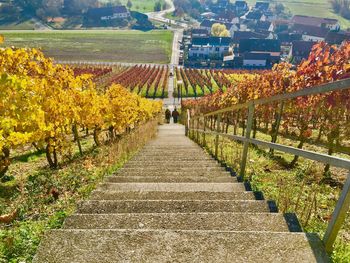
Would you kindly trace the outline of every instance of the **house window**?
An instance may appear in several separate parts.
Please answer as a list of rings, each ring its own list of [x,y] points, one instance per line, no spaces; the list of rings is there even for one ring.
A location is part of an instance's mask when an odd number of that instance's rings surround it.
[[[217,47],[216,46],[215,51],[219,52],[221,50],[219,49],[221,48]]]

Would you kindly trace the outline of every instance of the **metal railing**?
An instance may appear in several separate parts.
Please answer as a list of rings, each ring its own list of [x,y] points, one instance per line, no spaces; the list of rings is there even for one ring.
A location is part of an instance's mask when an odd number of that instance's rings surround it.
[[[196,133],[198,139],[199,133],[203,134],[204,142],[206,134],[215,135],[214,144],[215,142],[214,151],[215,157],[218,157],[219,139],[220,136],[243,143],[242,159],[240,165],[240,175],[244,178],[246,172],[246,168],[249,148],[249,144],[260,146],[306,158],[307,159],[324,163],[336,167],[345,169],[349,171],[348,175],[339,199],[337,203],[330,222],[323,238],[324,247],[328,253],[332,252],[334,243],[339,232],[345,220],[346,215],[349,210],[350,204],[350,159],[346,159],[311,151],[301,149],[276,143],[251,138],[252,127],[254,120],[255,106],[273,103],[278,103],[295,98],[321,94],[348,89],[350,88],[350,79],[338,81],[301,90],[296,92],[286,93],[267,98],[259,99],[236,105],[223,109],[197,116],[190,116],[190,112],[187,111],[186,133],[188,136],[192,132]],[[220,125],[223,114],[243,109],[248,110],[248,115],[246,121],[246,128],[244,136],[230,134],[220,132]],[[207,130],[206,121],[208,117],[215,117],[216,123],[216,131]],[[204,128],[199,130],[199,123],[202,118],[204,121]],[[283,108],[282,106],[277,122],[280,125]],[[278,126],[275,131],[278,135]]]

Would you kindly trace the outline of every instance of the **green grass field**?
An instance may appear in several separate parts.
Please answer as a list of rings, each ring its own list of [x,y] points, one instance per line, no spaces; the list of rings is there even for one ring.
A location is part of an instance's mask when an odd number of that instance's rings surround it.
[[[11,29],[20,30],[34,30],[35,28],[35,27],[34,23],[30,20],[24,20],[26,21],[16,23],[18,22],[1,23],[0,26],[0,30],[13,30]]]
[[[276,2],[282,3],[293,15],[304,15],[321,17],[338,19],[341,25],[342,29],[350,28],[350,21],[333,12],[333,10],[329,1],[330,0],[277,0]],[[255,5],[256,0],[246,0],[251,5]]]
[[[158,30],[147,32],[128,30],[80,30],[77,31],[2,31],[5,37],[5,43],[0,46],[33,47],[38,48],[42,48],[45,54],[58,60],[73,61],[105,61],[166,64],[170,62],[173,35],[172,31]]]
[[[155,3],[159,1],[157,0],[131,0],[132,4],[131,10],[145,13],[146,12],[153,12],[154,10]],[[113,0],[100,0],[100,2],[105,3],[114,3],[118,1]],[[119,2],[125,5],[126,5],[128,0],[119,0]],[[162,5],[163,4],[165,0],[161,0]]]
[[[291,12],[293,14],[315,16],[338,19],[343,29],[349,28],[350,26],[350,20],[346,19],[335,13],[334,13],[330,3],[328,0],[285,0],[281,1],[278,1],[284,4]]]

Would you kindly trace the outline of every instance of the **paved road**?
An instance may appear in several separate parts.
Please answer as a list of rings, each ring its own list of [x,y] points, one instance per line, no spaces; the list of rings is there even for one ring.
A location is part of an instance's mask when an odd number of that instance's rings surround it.
[[[157,12],[155,12],[145,13],[148,15],[149,19],[157,21],[163,23],[179,26],[181,28],[186,28],[189,26],[185,23],[173,20],[166,18],[165,17],[166,14],[171,13],[175,11],[175,7],[172,0],[166,0],[167,3],[169,7],[168,9]]]
[[[180,43],[178,43],[182,40],[183,34],[183,30],[188,28],[188,24],[165,18],[165,14],[171,13],[175,11],[175,7],[172,0],[166,0],[168,4],[169,8],[165,10],[158,12],[152,12],[147,14],[151,20],[157,21],[162,23],[169,24],[176,27],[168,28],[174,32],[173,45],[172,50],[172,54],[170,66],[172,72],[174,73],[174,68],[178,66],[179,64],[180,47]],[[174,78],[169,76],[168,93],[168,98],[163,99],[164,107],[168,108],[172,110],[176,107],[180,107],[180,101],[173,96],[175,88]]]

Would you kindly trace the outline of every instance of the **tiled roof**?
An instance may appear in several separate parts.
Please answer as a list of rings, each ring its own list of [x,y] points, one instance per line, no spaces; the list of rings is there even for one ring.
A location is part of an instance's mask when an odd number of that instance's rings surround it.
[[[281,50],[281,46],[280,41],[271,39],[241,39],[239,42],[239,49],[240,53],[255,51],[272,52],[280,52]]]
[[[268,30],[270,28],[271,24],[271,22],[267,21],[258,21],[256,25],[256,29]]]
[[[316,42],[308,41],[293,41],[292,44],[292,55],[295,56],[306,58],[307,58],[309,54],[312,49],[312,48],[315,43]]]
[[[299,24],[294,24],[292,28],[293,31],[299,33],[300,33],[303,35],[307,35],[316,37],[325,38],[329,31],[330,31],[329,29],[316,26]]]
[[[233,24],[231,23],[224,23],[221,21],[214,20],[210,20],[206,19],[205,21],[204,19],[200,25],[200,27],[202,27],[211,28],[213,24],[217,23],[224,24],[226,26],[227,30],[230,30]]]
[[[346,40],[350,40],[350,32],[340,31],[342,32],[328,32],[327,36],[326,37],[325,41],[330,44],[340,44],[344,41]]]
[[[261,19],[261,18],[263,14],[259,11],[251,11],[247,14],[246,18],[248,19],[257,20]]]
[[[235,6],[239,7],[243,7],[247,6],[247,2],[245,1],[235,1]]]
[[[192,39],[192,45],[199,46],[229,46],[231,41],[231,38],[229,37],[196,37]]]
[[[126,7],[124,6],[115,6],[113,7],[94,8],[89,9],[87,12],[87,16],[92,17],[100,18],[104,16],[112,16],[113,14],[120,13],[128,13],[128,11]]]
[[[266,11],[269,9],[269,2],[256,2],[255,8],[258,9]]]
[[[261,34],[255,32],[247,31],[235,31],[233,35],[233,42],[238,44],[241,39],[253,39],[251,38],[258,39],[256,38],[264,39],[268,36],[267,35]]]
[[[324,24],[332,24],[334,25],[338,23],[338,20],[334,19],[324,18],[308,16],[296,15],[292,17],[292,22],[296,24],[308,25],[310,26],[321,27],[323,23]]]

